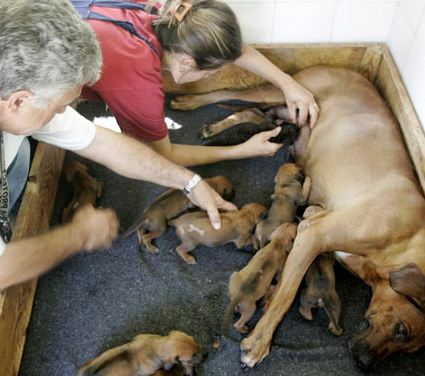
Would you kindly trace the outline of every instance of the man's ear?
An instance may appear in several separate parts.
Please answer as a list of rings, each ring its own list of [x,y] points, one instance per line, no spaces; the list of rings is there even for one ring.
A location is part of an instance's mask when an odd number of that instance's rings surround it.
[[[410,263],[398,270],[390,272],[390,278],[389,278],[391,287],[397,292],[413,300],[418,306],[421,310],[425,311],[425,276],[424,274],[415,263]]]
[[[6,100],[3,101],[7,103],[5,103],[7,108],[12,111],[17,111],[21,109],[33,94],[29,91],[25,90],[21,90],[11,94]]]

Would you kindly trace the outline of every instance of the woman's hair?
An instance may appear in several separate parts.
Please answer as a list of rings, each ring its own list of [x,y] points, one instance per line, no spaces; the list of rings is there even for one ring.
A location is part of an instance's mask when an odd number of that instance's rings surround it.
[[[96,37],[87,24],[81,19],[68,0],[0,0],[0,98],[5,99],[15,92],[21,90],[27,90],[34,93],[34,104],[43,107],[52,99],[63,94],[78,85],[95,82],[99,77],[102,64],[101,52]]]
[[[232,62],[242,55],[242,44],[241,31],[236,16],[229,6],[223,2],[212,0],[166,0],[160,10],[158,19],[153,22],[153,27],[164,51],[189,54],[195,61],[198,69],[215,69],[228,62]],[[181,14],[180,9],[186,3],[192,5],[180,22],[176,16],[176,12]]]

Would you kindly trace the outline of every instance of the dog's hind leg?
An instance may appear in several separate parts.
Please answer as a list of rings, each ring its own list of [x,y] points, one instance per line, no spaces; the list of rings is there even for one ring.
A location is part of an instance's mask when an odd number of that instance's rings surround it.
[[[265,119],[265,115],[259,110],[255,108],[250,108],[235,113],[224,119],[218,122],[204,126],[201,132],[201,138],[206,139],[214,136],[241,123],[246,123],[261,124]]]
[[[251,318],[254,314],[256,310],[256,306],[255,302],[251,301],[243,301],[245,302],[240,302],[238,305],[238,309],[241,315],[239,319],[234,325],[234,326],[238,332],[243,333],[247,333],[249,332],[249,328],[245,325]]]
[[[208,104],[216,103],[225,101],[236,100],[259,104],[267,105],[271,107],[285,104],[285,99],[281,90],[273,85],[266,85],[257,88],[244,90],[221,90],[209,93],[197,95],[193,95],[179,96],[172,100],[170,105],[172,109],[186,111],[195,109]]]

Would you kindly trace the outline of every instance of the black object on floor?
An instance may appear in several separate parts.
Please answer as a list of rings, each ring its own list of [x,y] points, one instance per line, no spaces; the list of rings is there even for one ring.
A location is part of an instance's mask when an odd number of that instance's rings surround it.
[[[127,342],[140,333],[166,334],[173,329],[180,330],[194,336],[209,354],[205,363],[197,369],[200,376],[271,375],[363,375],[353,363],[348,350],[348,342],[356,331],[370,300],[370,292],[367,285],[336,265],[337,290],[342,300],[342,322],[344,333],[341,337],[335,337],[327,330],[328,319],[324,311],[317,311],[313,322],[305,321],[298,312],[299,295],[275,334],[270,354],[263,362],[247,373],[240,368],[239,342],[226,338],[221,334],[223,318],[228,301],[227,294],[228,279],[233,271],[241,269],[250,259],[249,251],[239,251],[232,245],[216,248],[199,247],[194,251],[198,264],[194,266],[186,265],[174,251],[179,242],[172,227],[156,242],[161,252],[157,255],[139,251],[136,234],[116,241],[111,249],[78,255],[66,261],[40,279],[28,334],[20,376],[71,376],[87,360],[110,348]],[[286,151],[281,149],[274,157],[218,163],[193,169],[205,177],[221,174],[228,176],[234,182],[236,193],[234,202],[239,206],[249,202],[259,202],[269,206],[274,176],[279,166],[285,162]],[[134,181],[121,177],[94,163],[88,163],[93,175],[106,184],[101,206],[112,207],[117,211],[123,229],[127,229],[140,212],[165,188],[148,183]],[[220,120],[231,113],[215,106],[210,106],[188,113],[168,111],[167,115],[183,125],[183,129],[170,131],[170,137],[174,142],[199,143],[199,131],[204,124]],[[379,365],[370,375],[425,375],[425,349],[413,354],[396,354]],[[53,223],[59,223],[62,209],[71,198],[70,189],[63,180],[60,185]],[[85,115],[98,114],[101,107],[85,103],[81,110]],[[260,309],[249,324],[253,326],[260,316]],[[213,348],[213,342],[219,340],[219,349]],[[233,331],[232,338],[240,335]],[[71,153],[66,158],[76,158]]]

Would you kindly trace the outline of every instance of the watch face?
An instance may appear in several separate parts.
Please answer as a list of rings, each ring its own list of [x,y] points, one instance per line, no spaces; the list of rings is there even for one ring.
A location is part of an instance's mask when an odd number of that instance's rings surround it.
[[[8,218],[3,215],[0,215],[0,235],[4,242],[7,243],[11,240],[12,234],[10,223]]]

